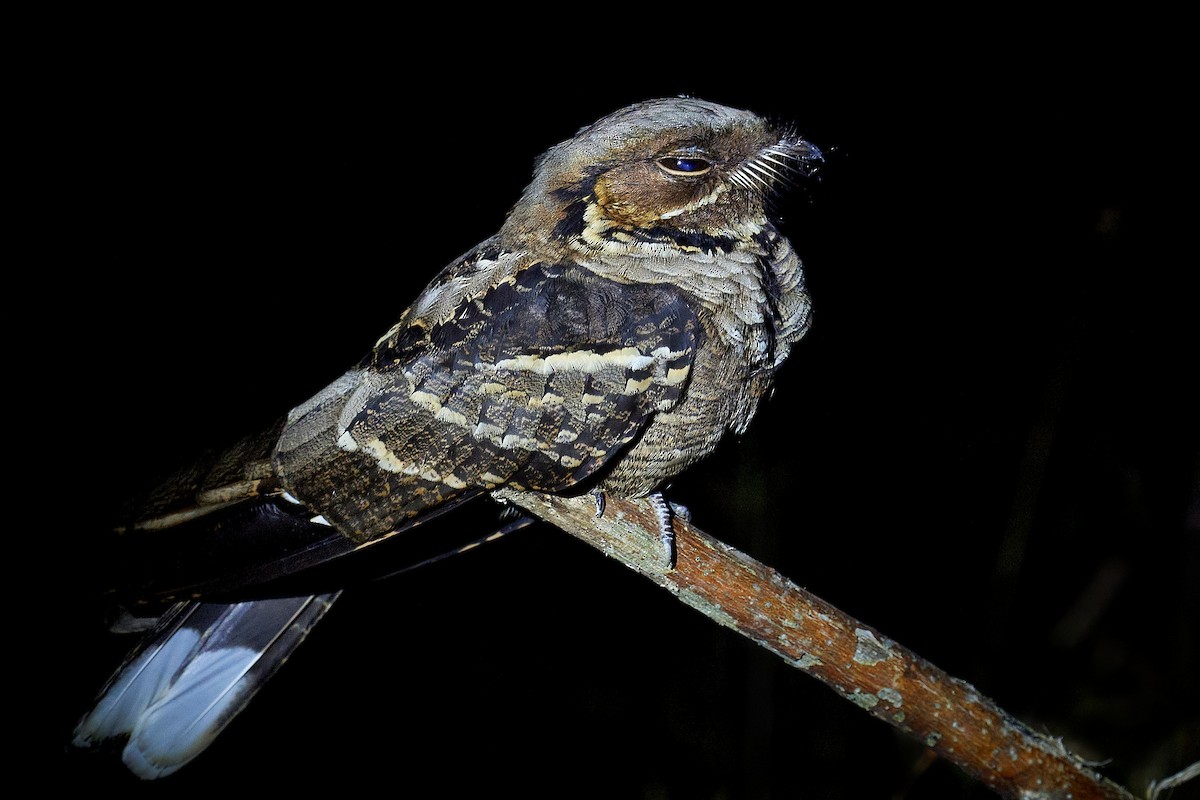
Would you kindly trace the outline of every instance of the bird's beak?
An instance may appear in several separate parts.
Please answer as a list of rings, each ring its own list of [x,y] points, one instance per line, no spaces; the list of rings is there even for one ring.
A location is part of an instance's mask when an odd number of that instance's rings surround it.
[[[805,178],[814,174],[824,161],[824,157],[820,149],[806,140],[798,137],[786,137],[774,146],[766,148],[766,152],[774,152],[785,156],[791,163],[792,170]]]
[[[786,136],[774,144],[768,145],[738,165],[730,174],[732,181],[744,188],[760,192],[773,193],[780,189],[795,187],[795,178],[810,178],[824,160],[820,150],[809,142],[796,136]]]

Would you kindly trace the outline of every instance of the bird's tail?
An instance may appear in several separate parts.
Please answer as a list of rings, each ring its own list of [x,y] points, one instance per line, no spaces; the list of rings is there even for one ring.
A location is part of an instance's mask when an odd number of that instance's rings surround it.
[[[343,587],[415,568],[470,549],[530,523],[527,517],[510,522],[497,532],[453,548],[477,523],[435,522],[442,512],[480,494],[470,491],[395,529],[413,536],[389,535],[364,543],[342,534],[315,509],[287,493],[276,477],[270,456],[281,426],[204,457],[136,502],[105,548],[108,561],[93,572],[102,577],[105,603],[124,615],[113,630],[149,630],[76,727],[72,743],[80,749],[120,750],[126,766],[145,780],[170,775],[201,753],[247,704],[325,614]],[[478,525],[494,525],[494,509],[481,508]],[[370,544],[371,557],[359,555]]]
[[[91,711],[76,726],[73,743],[80,748],[123,746],[122,760],[138,776],[148,780],[171,774],[202,752],[241,710],[329,609],[339,593],[255,600],[235,603],[184,602],[174,605],[105,686]]]

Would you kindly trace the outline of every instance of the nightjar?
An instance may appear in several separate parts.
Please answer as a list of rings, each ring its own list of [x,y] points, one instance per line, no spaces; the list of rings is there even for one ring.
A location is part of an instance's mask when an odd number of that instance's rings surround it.
[[[768,213],[773,192],[810,173],[822,158],[815,146],[753,114],[688,97],[642,102],[619,110],[546,152],[499,232],[444,268],[361,361],[270,429],[198,464],[151,493],[118,529],[119,546],[132,563],[185,564],[187,569],[152,571],[117,593],[129,628],[167,608],[76,729],[73,742],[84,749],[118,743],[127,766],[146,779],[170,774],[203,750],[321,618],[338,594],[241,600],[245,587],[298,572],[405,531],[471,498],[497,490],[639,497],[653,494],[678,473],[713,451],[724,435],[745,430],[791,348],[809,327],[810,307],[799,259]]]

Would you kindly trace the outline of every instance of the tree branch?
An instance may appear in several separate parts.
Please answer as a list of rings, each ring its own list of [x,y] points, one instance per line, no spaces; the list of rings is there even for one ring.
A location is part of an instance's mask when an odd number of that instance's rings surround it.
[[[775,571],[680,519],[675,519],[677,566],[670,571],[659,538],[655,513],[647,501],[609,500],[600,518],[590,497],[563,498],[537,494],[506,493],[504,497],[544,520],[585,541],[668,590],[679,599],[720,624],[738,632],[817,679],[869,713],[911,735],[1006,798],[1047,798],[1133,800],[1128,792],[1096,773],[1054,739],[1035,733],[961,680],[955,679],[913,653],[794,584]]]

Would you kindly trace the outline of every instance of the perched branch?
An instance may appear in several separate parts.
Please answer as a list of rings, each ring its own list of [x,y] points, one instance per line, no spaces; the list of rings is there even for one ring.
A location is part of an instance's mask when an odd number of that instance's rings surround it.
[[[1131,794],[1096,773],[1057,741],[1034,732],[971,687],[794,584],[771,569],[681,520],[675,519],[677,566],[669,570],[659,537],[655,512],[647,501],[610,500],[600,518],[590,497],[567,498],[513,493],[507,498],[539,517],[585,541],[647,577],[711,619],[738,632],[822,682],[869,713],[911,735],[1005,797],[1131,800]]]
[[[1157,800],[1164,793],[1172,790],[1190,781],[1200,778],[1200,760],[1178,772],[1160,781],[1152,781],[1148,787],[1147,796],[1150,800]]]

